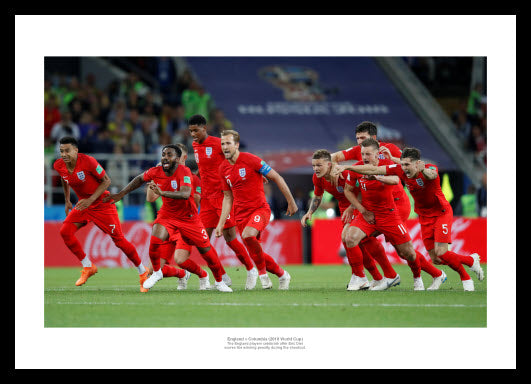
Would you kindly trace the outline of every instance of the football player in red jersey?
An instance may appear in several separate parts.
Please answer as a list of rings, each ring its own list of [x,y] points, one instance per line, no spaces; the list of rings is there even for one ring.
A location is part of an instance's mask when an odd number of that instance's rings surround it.
[[[449,251],[449,245],[451,241],[451,229],[453,221],[453,212],[451,206],[442,192],[438,168],[432,164],[425,164],[421,159],[420,151],[415,148],[405,148],[402,153],[400,163],[382,166],[366,165],[346,166],[338,166],[337,172],[348,169],[361,174],[370,175],[396,175],[406,184],[415,202],[414,210],[418,214],[422,237],[425,247],[434,263],[448,265],[459,274],[465,291],[474,291],[474,283],[462,265],[467,265],[476,274],[479,281],[484,280],[484,274],[480,262],[480,256],[476,253],[466,256]]]
[[[191,170],[177,162],[181,155],[180,147],[170,144],[162,148],[161,166],[152,167],[136,177],[118,193],[107,196],[106,201],[112,200],[116,202],[122,199],[125,195],[138,188],[146,182],[150,182],[149,186],[155,194],[162,196],[163,204],[153,225],[149,249],[149,254],[153,269],[153,273],[143,284],[144,289],[149,289],[164,277],[161,268],[161,260],[168,252],[173,254],[173,250],[167,241],[178,231],[187,243],[196,246],[202,257],[209,261],[209,266],[213,271],[216,289],[222,292],[233,292],[222,280],[223,270],[216,251],[210,244],[209,238],[200,221],[197,212],[197,208],[193,199]],[[178,269],[177,277],[183,279],[186,275],[186,270]]]
[[[267,273],[269,271],[279,277],[279,289],[288,290],[291,277],[289,273],[281,268],[271,256],[264,252],[260,243],[261,232],[265,229],[270,220],[271,212],[265,196],[262,177],[264,176],[276,183],[287,201],[288,205],[286,214],[290,216],[297,212],[298,208],[289,188],[282,177],[265,162],[253,154],[239,151],[240,136],[237,131],[227,130],[222,133],[221,144],[225,158],[219,167],[219,175],[223,181],[222,186],[224,194],[222,209],[219,221],[215,229],[215,236],[221,237],[227,220],[234,206],[234,216],[236,225],[247,248],[256,265],[263,289],[268,289],[272,287],[272,283]]]
[[[211,288],[208,273],[199,266],[199,265],[189,258],[193,247],[185,242],[179,232],[176,232],[173,237],[168,240],[168,246],[175,249],[174,253],[169,252],[165,252],[161,257],[165,260],[165,264],[162,268],[163,277],[177,277],[177,269],[172,265],[175,264],[199,277],[199,289],[204,291]],[[199,207],[201,196],[201,191],[200,180],[198,176],[192,172],[192,189],[193,197],[196,207]],[[183,144],[179,143],[177,145],[181,150],[181,155],[177,164],[185,166],[188,155],[187,147]],[[178,279],[177,290],[186,290],[190,273],[185,276]],[[160,198],[151,188],[147,188],[146,201],[153,202]]]
[[[201,199],[200,218],[210,238],[213,231],[218,223],[222,208],[223,196],[222,186],[223,182],[219,176],[219,166],[225,158],[221,146],[221,142],[220,138],[208,135],[206,128],[207,120],[201,115],[193,115],[188,122],[189,131],[193,139],[194,156],[199,169],[199,173],[201,180],[202,195]],[[247,270],[247,277],[245,289],[253,289],[256,284],[258,273],[245,247],[237,238],[236,227],[233,212],[231,212],[223,230],[223,236],[227,244],[233,251],[237,257]],[[226,281],[227,285],[230,285],[231,281]]]
[[[70,250],[81,262],[83,266],[81,276],[76,282],[77,286],[85,284],[88,278],[94,275],[98,270],[85,253],[75,234],[77,230],[92,221],[97,227],[110,236],[117,247],[122,250],[137,268],[140,278],[141,291],[143,291],[142,285],[148,277],[149,272],[142,263],[135,248],[124,236],[122,230],[116,207],[104,201],[104,198],[110,194],[106,189],[110,186],[111,180],[99,163],[91,156],[79,153],[77,140],[72,137],[62,137],[59,142],[61,158],[55,161],[53,167],[60,174],[65,198],[65,212],[67,216],[60,230],[61,235],[65,244]],[[73,207],[70,198],[70,188],[72,188],[79,199],[75,207]]]

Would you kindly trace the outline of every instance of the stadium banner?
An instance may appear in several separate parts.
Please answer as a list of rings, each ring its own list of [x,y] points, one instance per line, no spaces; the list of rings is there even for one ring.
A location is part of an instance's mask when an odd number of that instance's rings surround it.
[[[343,226],[342,221],[338,218],[336,219],[315,219],[312,229],[312,264],[343,264],[344,249],[341,239],[341,234]],[[459,217],[454,217],[454,221],[452,227],[452,242],[450,249],[454,252],[459,254],[468,255],[475,252],[481,256],[481,263],[487,263],[487,218],[475,218],[475,219]],[[422,254],[429,260],[429,256],[422,241],[420,227],[418,219],[410,219],[405,222],[411,237],[414,248]],[[391,263],[407,264],[397,254],[392,245],[384,240],[384,236],[380,235],[377,238],[382,244]]]
[[[302,236],[301,226],[299,220],[273,220],[262,234],[262,248],[281,265],[294,264],[302,264],[303,259]],[[111,238],[90,222],[86,227],[82,228],[75,233],[85,252],[97,266],[106,267],[129,267],[134,266],[122,251],[114,245]],[[44,267],[80,266],[80,262],[67,248],[60,235],[61,222],[44,222]],[[126,221],[121,224],[125,236],[135,247],[143,262],[147,265],[151,265],[149,258],[149,243],[151,235],[151,224],[143,221]],[[216,238],[213,233],[211,240],[224,266],[242,266],[232,250],[228,246],[223,238]],[[194,246],[191,258],[202,266],[207,264]]]

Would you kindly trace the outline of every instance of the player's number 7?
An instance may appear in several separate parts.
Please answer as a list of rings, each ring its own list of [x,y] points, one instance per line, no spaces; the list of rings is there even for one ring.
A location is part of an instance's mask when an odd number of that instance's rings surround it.
[[[113,228],[112,229],[111,233],[114,233],[114,228],[115,230],[116,225],[111,225],[109,226]]]

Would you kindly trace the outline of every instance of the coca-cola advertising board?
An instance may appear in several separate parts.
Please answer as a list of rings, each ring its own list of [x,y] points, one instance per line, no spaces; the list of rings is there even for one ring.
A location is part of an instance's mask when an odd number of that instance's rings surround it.
[[[262,248],[281,265],[302,263],[302,232],[299,220],[275,220],[270,223],[262,234]],[[121,250],[115,246],[110,236],[105,235],[94,223],[90,223],[76,232],[76,236],[82,245],[85,252],[96,265],[103,267],[131,267],[132,264]],[[58,266],[79,266],[80,264],[76,257],[68,250],[61,237],[59,231],[63,222],[44,222],[44,262],[45,267]],[[125,236],[136,248],[139,255],[146,265],[150,265],[149,256],[149,243],[151,235],[151,224],[140,221],[127,221],[122,224],[122,229]],[[210,242],[215,248],[224,266],[241,266],[240,262],[222,237],[217,239],[213,234]],[[191,256],[192,259],[201,265],[207,265],[194,246]]]
[[[340,219],[333,219],[329,220],[317,219],[314,223],[312,229],[312,264],[338,264],[343,263],[342,253],[343,247],[341,240],[341,235],[343,224]],[[486,264],[487,258],[487,218],[473,218],[454,217],[454,221],[452,225],[452,242],[450,249],[454,252],[459,254],[468,255],[475,252],[481,256],[481,262]],[[417,219],[409,219],[405,224],[409,232],[414,248],[422,254],[428,259],[430,259],[422,241],[421,234],[420,225]],[[384,240],[384,236],[380,234],[377,238],[382,244],[391,263],[407,263],[398,256],[392,245]]]

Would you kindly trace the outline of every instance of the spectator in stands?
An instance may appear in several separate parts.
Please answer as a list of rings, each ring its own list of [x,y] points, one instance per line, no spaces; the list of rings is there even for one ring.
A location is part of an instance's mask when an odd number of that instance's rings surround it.
[[[132,127],[129,123],[125,118],[126,111],[125,107],[125,103],[123,101],[118,103],[115,109],[111,113],[110,121],[107,123],[107,128],[111,135],[111,139],[114,141],[115,145],[120,147],[123,152],[128,152],[127,147],[130,141],[133,131]]]
[[[469,122],[473,125],[478,124],[481,117],[481,101],[483,96],[482,91],[483,93],[483,88],[480,83],[476,83],[470,93],[468,100],[467,109],[467,113]]]
[[[57,97],[54,92],[50,92],[46,101],[45,100],[44,119],[44,135],[45,139],[50,138],[50,136],[53,126],[57,123],[61,121],[61,115],[60,111],[58,107],[58,102]]]
[[[264,186],[264,191],[266,198],[268,204],[269,204],[271,211],[273,214],[275,219],[279,219],[282,218],[282,210],[277,198],[274,195],[273,190],[270,184],[266,183],[262,186]]]
[[[156,57],[156,74],[161,93],[165,101],[173,102],[176,101],[175,98],[176,77],[177,79],[176,71],[174,65],[173,60],[167,57]]]
[[[141,121],[141,130],[135,130],[131,138],[131,145],[139,145],[143,153],[155,153],[156,147],[158,143],[158,136],[156,131],[152,130],[152,122],[149,120],[152,118],[146,118]]]
[[[298,208],[299,208],[298,215],[298,216],[302,218],[302,217],[307,210],[308,208],[308,202],[306,198],[306,194],[302,188],[297,186],[294,190],[294,198]]]
[[[212,99],[209,93],[207,93],[201,85],[194,80],[192,80],[188,88],[182,92],[181,98],[182,104],[185,110],[185,116],[187,119],[194,115],[198,114],[204,116],[210,116],[210,112],[212,109]]]
[[[483,217],[487,217],[487,174],[486,172],[483,174],[481,187],[478,189],[477,194],[478,212],[479,216]]]
[[[95,123],[92,114],[88,111],[84,111],[81,115],[78,125],[80,133],[80,137],[78,141],[79,142],[83,142],[92,130],[92,133],[96,133],[98,127]]]
[[[486,138],[481,129],[479,125],[474,124],[471,129],[471,133],[469,137],[468,148],[474,152],[475,157],[478,162],[482,163],[486,163]]]
[[[142,130],[142,124],[138,110],[139,109],[133,108],[128,111],[128,115],[127,120],[133,132]]]
[[[478,204],[477,200],[476,189],[474,185],[470,184],[467,189],[467,193],[462,195],[461,196],[455,210],[454,214],[457,216],[461,216],[470,218],[474,218],[478,216]]]
[[[72,121],[72,114],[67,108],[62,114],[60,121],[55,124],[52,128],[50,135],[51,140],[55,145],[56,150],[56,154],[59,158],[60,154],[59,148],[60,144],[59,142],[62,137],[67,136],[75,137],[78,141],[80,138],[80,131],[78,125]]]
[[[462,109],[455,112],[454,117],[454,122],[456,126],[459,135],[463,143],[466,143],[471,133],[471,125],[467,117],[466,110]]]
[[[223,111],[219,108],[215,108],[211,114],[211,119],[210,124],[211,131],[209,134],[213,136],[220,137],[221,132],[225,130],[229,130],[233,129],[233,125],[225,116]]]

